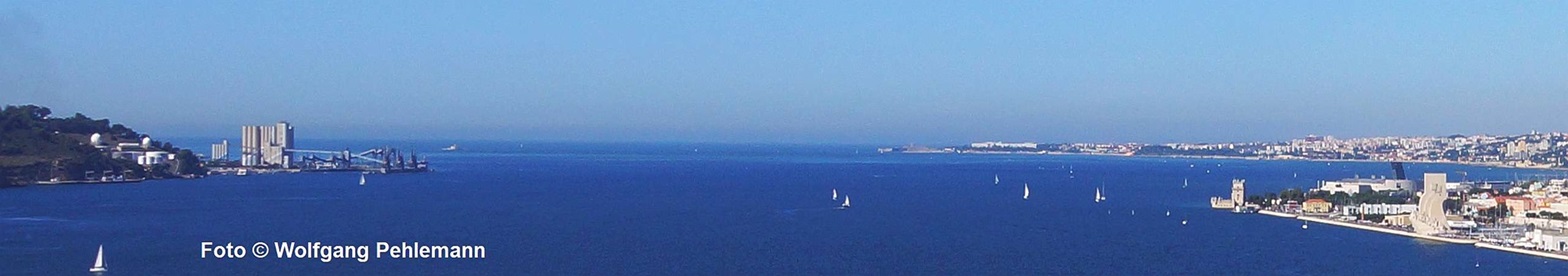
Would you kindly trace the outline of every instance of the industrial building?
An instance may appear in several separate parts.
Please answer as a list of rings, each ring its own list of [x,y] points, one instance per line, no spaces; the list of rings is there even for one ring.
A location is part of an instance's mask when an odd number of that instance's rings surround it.
[[[228,154],[229,147],[229,143],[227,139],[223,139],[221,143],[215,143],[211,145],[211,149],[212,153],[209,159],[213,161],[227,161],[229,157]]]
[[[294,129],[286,122],[279,122],[273,125],[242,126],[242,147],[241,166],[273,166],[285,168],[292,166],[292,151],[296,144],[294,138]]]

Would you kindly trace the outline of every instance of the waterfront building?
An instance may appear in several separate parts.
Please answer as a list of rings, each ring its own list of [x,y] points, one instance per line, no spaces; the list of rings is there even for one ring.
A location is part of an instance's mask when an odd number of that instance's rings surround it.
[[[1363,192],[1415,191],[1415,182],[1411,180],[1399,179],[1369,178],[1350,178],[1337,181],[1320,181],[1318,186],[1315,190],[1328,192],[1329,193],[1343,192],[1350,195],[1354,195]]]
[[[1038,145],[1037,143],[1029,142],[1012,143],[996,141],[997,142],[978,142],[970,144],[970,148],[985,149],[1036,149]]]
[[[215,161],[225,161],[229,158],[228,155],[229,143],[226,138],[220,143],[215,143],[211,145],[211,149],[212,153],[209,159]]]
[[[1367,215],[1382,215],[1405,214],[1414,213],[1419,210],[1419,206],[1414,204],[1363,204],[1352,206],[1345,206],[1341,208],[1342,215],[1350,216],[1366,214]]]
[[[1232,179],[1231,196],[1231,200],[1235,205],[1239,207],[1245,204],[1245,190],[1244,185],[1245,179]]]
[[[291,167],[292,151],[295,145],[293,128],[285,121],[272,125],[242,126],[242,149],[241,166],[270,166]]]
[[[1234,211],[1243,211],[1246,205],[1245,196],[1244,179],[1233,179],[1232,184],[1230,198],[1226,199],[1219,197],[1211,197],[1210,201],[1211,205],[1211,208],[1220,209],[1231,209]]]
[[[1301,205],[1301,210],[1306,213],[1327,213],[1332,211],[1332,204],[1322,199],[1309,199]]]
[[[1539,249],[1548,251],[1557,252],[1568,251],[1568,234],[1561,230],[1554,230],[1537,229],[1526,234],[1527,239],[1535,242],[1535,246]]]

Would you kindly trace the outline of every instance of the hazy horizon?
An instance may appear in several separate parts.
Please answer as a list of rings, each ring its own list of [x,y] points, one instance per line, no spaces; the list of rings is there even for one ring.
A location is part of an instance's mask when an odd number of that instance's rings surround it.
[[[1568,122],[1551,115],[1568,97],[1568,23],[1568,3],[1356,2],[1049,3],[763,2],[661,3],[625,2],[293,2],[269,3],[193,1],[159,5],[135,2],[13,1],[0,3],[0,103],[47,105],[59,116],[81,113],[163,137],[238,137],[240,125],[290,121],[301,138],[539,141],[668,141],[741,143],[944,144],[989,140],[1053,142],[1198,142],[1277,141],[1313,134],[1341,137],[1420,136],[1568,131]]]

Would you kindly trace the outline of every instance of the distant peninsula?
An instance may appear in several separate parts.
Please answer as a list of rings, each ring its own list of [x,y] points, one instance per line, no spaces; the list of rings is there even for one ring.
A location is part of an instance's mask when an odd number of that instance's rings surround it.
[[[1454,163],[1489,166],[1528,168],[1568,168],[1568,134],[1532,132],[1528,134],[1512,135],[1462,135],[1411,137],[1380,137],[1340,139],[1330,136],[1309,135],[1303,138],[1274,142],[1192,143],[1149,144],[1145,143],[1046,143],[1024,142],[977,142],[966,145],[933,148],[915,145],[878,148],[879,153],[944,153],[967,154],[1079,154],[1137,156],[1157,156],[1286,160],[1346,160]]]
[[[189,150],[176,147],[172,144],[154,140],[124,125],[112,123],[105,119],[94,119],[79,113],[65,118],[53,117],[50,108],[33,105],[8,106],[0,110],[0,187],[33,184],[133,182],[148,179],[185,178],[198,177],[206,173],[199,158]]]

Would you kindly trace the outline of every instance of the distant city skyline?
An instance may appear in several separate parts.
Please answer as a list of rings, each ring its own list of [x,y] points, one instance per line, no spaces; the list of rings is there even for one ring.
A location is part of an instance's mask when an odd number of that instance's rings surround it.
[[[239,138],[240,126],[290,121],[304,138],[470,139],[534,141],[653,141],[926,144],[939,145],[986,141],[1085,142],[1202,142],[1281,141],[1313,134],[1341,137],[1427,136],[1568,131],[1568,121],[1556,115],[1568,101],[1568,31],[1567,2],[1309,2],[1089,3],[727,2],[685,3],[603,2],[293,2],[269,3],[192,1],[160,5],[135,2],[13,1],[0,3],[0,105],[40,104],[63,116],[78,112],[162,136]]]

